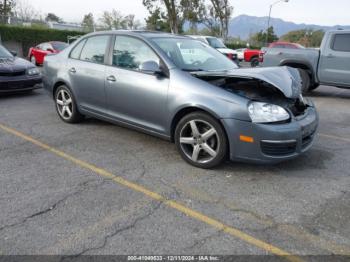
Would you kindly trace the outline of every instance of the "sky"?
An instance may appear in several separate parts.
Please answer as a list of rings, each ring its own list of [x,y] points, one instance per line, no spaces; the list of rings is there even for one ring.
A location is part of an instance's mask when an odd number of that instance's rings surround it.
[[[280,18],[287,21],[291,21],[297,23],[302,23],[324,25],[350,25],[350,17],[349,13],[350,7],[350,0],[289,0],[288,3],[281,2],[275,5],[272,10],[272,17]],[[83,15],[92,12],[96,18],[100,16],[104,10],[110,10],[114,8],[124,14],[135,14],[137,18],[143,22],[145,17],[149,14],[142,4],[142,0],[51,0],[22,0],[33,6],[37,10],[43,13],[53,12],[66,21],[75,22],[81,22]],[[244,14],[256,16],[267,16],[269,11],[269,6],[277,0],[229,0],[235,9],[233,16]]]

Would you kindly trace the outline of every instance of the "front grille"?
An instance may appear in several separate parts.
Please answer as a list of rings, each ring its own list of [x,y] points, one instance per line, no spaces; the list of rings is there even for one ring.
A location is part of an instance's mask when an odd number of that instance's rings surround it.
[[[24,70],[20,71],[8,72],[0,72],[0,76],[9,77],[17,76],[21,76],[26,74],[26,71]]]
[[[268,141],[261,141],[261,149],[264,154],[272,156],[283,156],[292,154],[296,152],[297,142],[295,141],[278,142]]]

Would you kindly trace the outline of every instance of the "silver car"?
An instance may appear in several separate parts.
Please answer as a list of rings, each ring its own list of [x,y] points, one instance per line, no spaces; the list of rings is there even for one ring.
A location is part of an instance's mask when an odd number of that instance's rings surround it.
[[[110,31],[89,34],[83,37],[59,54],[46,57],[44,64],[44,85],[54,100],[59,117],[65,122],[74,123],[81,121],[86,116],[94,117],[142,131],[174,142],[183,159],[194,166],[202,168],[211,168],[218,165],[226,159],[262,163],[274,163],[293,158],[307,151],[311,146],[315,136],[318,124],[318,116],[312,101],[302,98],[300,76],[295,69],[286,67],[246,69],[238,69],[237,65],[214,49],[198,41],[185,37],[162,33],[142,31]]]

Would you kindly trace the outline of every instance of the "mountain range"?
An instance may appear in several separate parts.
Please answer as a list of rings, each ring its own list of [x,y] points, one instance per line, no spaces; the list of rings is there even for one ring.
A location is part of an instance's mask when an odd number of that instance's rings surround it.
[[[267,25],[268,17],[258,17],[245,15],[241,15],[231,19],[229,26],[229,36],[238,37],[244,40],[248,39],[250,35],[258,32],[262,30],[266,30]],[[343,29],[350,29],[350,25],[346,26],[341,25],[329,26],[325,26],[310,24],[297,24],[293,22],[289,22],[278,18],[271,18],[270,23],[274,28],[274,30],[277,36],[282,36],[290,31],[304,29],[310,29],[319,30],[321,29],[325,31],[329,30],[342,28]]]

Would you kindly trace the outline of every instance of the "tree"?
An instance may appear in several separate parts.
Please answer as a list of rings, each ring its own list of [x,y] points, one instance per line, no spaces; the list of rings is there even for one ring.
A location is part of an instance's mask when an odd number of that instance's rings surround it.
[[[53,13],[48,13],[45,19],[45,21],[50,22],[55,22],[59,23],[63,22],[63,20],[55,14]]]
[[[15,7],[15,1],[13,0],[4,0],[0,1],[0,18],[2,23],[8,23],[8,20],[11,15],[12,15],[14,7]]]
[[[165,32],[169,32],[171,31],[170,26],[164,13],[161,12],[160,8],[156,8],[153,12],[150,12],[150,15],[145,19],[146,23],[146,27],[148,30],[161,31]]]
[[[15,18],[23,22],[23,21],[26,22],[38,21],[43,22],[42,16],[40,12],[38,11],[31,5],[27,2],[23,0],[20,1],[18,0],[16,1],[16,5],[14,9],[14,14]]]
[[[274,30],[273,26],[272,26],[268,28],[267,32],[267,39],[266,37],[266,32],[262,30],[254,35],[253,35],[251,40],[254,42],[254,45],[263,46],[266,41],[266,38],[268,41],[268,43],[271,43],[278,40],[278,38],[276,34],[275,35]]]
[[[90,14],[86,14],[83,19],[82,24],[82,25],[84,29],[84,31],[89,32],[93,32],[95,29],[94,22],[94,18],[92,13],[88,13]]]
[[[108,29],[127,29],[127,23],[123,15],[118,11],[114,9],[110,12],[105,10],[100,20],[104,25]]]
[[[179,3],[180,0],[143,0],[143,4],[147,9],[149,12],[151,17],[155,12],[159,12],[163,14],[162,7],[165,7],[166,14],[166,18],[169,24],[171,32],[177,34],[181,31],[183,23],[183,18],[182,9]]]
[[[190,29],[191,33],[197,34],[198,33],[197,26],[198,24],[203,22],[205,20],[206,14],[206,9],[205,5],[204,0],[181,0],[180,3],[181,7],[183,11],[183,20],[188,21],[190,24]]]
[[[134,30],[139,28],[140,26],[140,21],[135,19],[135,15],[134,14],[130,14],[124,17],[127,29]]]
[[[233,7],[230,5],[229,0],[210,0],[210,1],[212,5],[210,13],[214,20],[218,20],[220,24],[220,36],[225,39],[227,39],[228,34],[229,22],[231,17],[233,13]]]
[[[281,37],[281,40],[301,44],[307,47],[319,47],[321,44],[324,35],[324,31],[323,30],[319,30],[315,31],[311,29],[301,29],[303,30],[299,30],[291,31]]]

